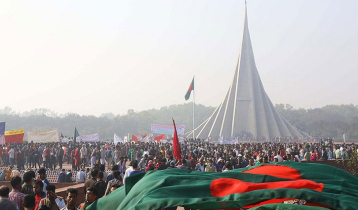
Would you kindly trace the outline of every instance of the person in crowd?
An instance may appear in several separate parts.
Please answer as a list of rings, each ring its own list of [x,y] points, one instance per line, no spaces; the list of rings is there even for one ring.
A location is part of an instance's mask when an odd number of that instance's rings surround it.
[[[138,168],[138,164],[136,160],[132,165],[132,169],[134,169],[129,173],[129,177],[130,176],[141,173],[141,172]]]
[[[40,209],[42,205],[48,206],[50,210],[57,210],[61,209],[65,207],[65,202],[62,198],[57,196],[55,192],[56,187],[53,185],[50,184],[46,186],[46,197],[42,199],[41,200],[39,206]]]
[[[128,176],[129,178],[130,173],[133,171],[133,167],[132,167],[134,162],[137,162],[133,160],[134,161],[131,161],[128,168],[127,168],[123,177],[123,183],[125,186],[125,180]]]
[[[105,157],[106,151],[103,145],[100,150],[100,163],[101,165],[105,165]]]
[[[41,155],[38,148],[34,146],[32,153],[32,162],[31,166],[32,165],[31,167],[36,169],[36,168],[38,164],[38,168],[40,168],[40,159]]]
[[[112,172],[107,176],[106,183],[110,183],[108,182],[115,178],[114,175],[114,173],[118,171],[119,168],[118,165],[113,165],[112,168]]]
[[[13,149],[10,145],[9,149],[10,147],[9,153],[8,151],[10,166],[13,167],[14,167],[15,159],[15,152],[14,147]]]
[[[98,197],[99,198],[103,197],[106,191],[107,184],[104,182],[103,177],[103,173],[101,170],[98,174],[97,183],[96,183],[94,188],[97,189],[98,195],[97,193]]]
[[[21,174],[19,170],[21,169],[15,169],[11,171],[10,179],[16,176],[20,176]]]
[[[106,155],[107,168],[109,169],[112,164],[112,155],[113,157],[112,151],[110,146],[108,146],[107,150],[106,148],[106,153],[105,157]]]
[[[223,172],[231,170],[233,170],[233,167],[230,161],[227,161],[225,164],[225,170],[224,168]]]
[[[75,170],[78,171],[79,171],[81,163],[81,158],[80,149],[77,147],[75,151],[75,156],[74,154],[75,160]]]
[[[211,159],[210,159],[208,160],[208,164],[205,169],[205,172],[216,172],[216,168],[213,164],[213,160]]]
[[[15,153],[17,162],[17,168],[20,170],[24,169],[24,155],[21,149],[16,149]]]
[[[28,171],[29,172],[25,172],[23,176],[23,182],[24,182],[21,189],[21,192],[26,195],[28,194],[32,195],[34,194],[33,189],[33,182],[34,180],[33,175],[32,173]]]
[[[73,175],[71,170],[68,170],[66,174],[66,178],[65,181],[66,183],[70,183],[74,181],[72,179],[72,175]]]
[[[13,202],[9,200],[9,191],[10,191],[8,187],[4,185],[0,186],[0,209],[3,210],[19,210],[18,206]]]
[[[80,204],[79,209],[81,210],[85,210],[86,208],[87,207],[94,202],[99,198],[97,189],[95,188],[88,188],[86,192],[86,198],[84,203]]]
[[[44,167],[47,168],[51,168],[50,163],[51,154],[49,146],[46,146],[43,152],[44,154],[44,159],[45,157],[44,162]]]
[[[122,177],[124,177],[126,170],[126,162],[124,157],[120,157],[120,159],[118,163],[117,162],[118,167],[118,171],[121,173]]]
[[[68,188],[66,192],[67,192],[66,201],[66,206],[61,209],[62,210],[78,210],[78,208],[76,208],[77,199],[78,193],[77,189],[72,188]]]
[[[106,195],[107,195],[111,192],[111,188],[115,185],[123,186],[123,181],[121,175],[119,171],[115,171],[114,173],[113,171],[113,176],[114,178],[108,182],[107,187],[105,194]]]
[[[25,195],[23,199],[23,203],[22,205],[24,209],[25,210],[34,210],[35,206],[35,196],[32,194],[28,194],[26,195]]]
[[[66,174],[65,169],[62,169],[60,174],[58,176],[57,182],[60,183],[66,182]]]
[[[146,153],[140,161],[138,165],[139,167],[139,171],[140,169],[143,173],[144,172],[146,167],[147,167],[148,156]]]
[[[203,156],[201,159],[200,157],[199,163],[196,164],[195,170],[200,171],[205,171],[205,167],[206,167]]]
[[[23,201],[23,196],[24,198],[25,194],[21,193],[21,178],[18,176],[14,176],[16,177],[12,177],[10,182],[12,187],[12,191],[9,194],[9,200],[13,202],[18,206],[19,210],[23,210],[23,205],[22,207]]]
[[[105,165],[103,165],[101,164],[99,168],[100,168],[100,170],[103,174],[103,179],[106,180],[107,180],[108,173],[106,172],[105,171]]]
[[[97,169],[92,169],[91,174],[91,176],[92,178],[86,181],[84,185],[84,192],[86,193],[88,188],[94,188],[97,182],[97,180],[99,176],[99,170]]]
[[[44,183],[43,187],[43,191],[46,195],[46,186],[50,184],[46,177],[47,177],[46,170],[45,168],[40,168],[38,172],[39,176],[39,180],[40,180]]]
[[[81,167],[86,167],[87,165],[86,161],[87,153],[87,149],[85,144],[83,144],[81,149],[80,150],[80,155],[81,163],[83,166]]]
[[[33,188],[35,196],[35,210],[37,210],[39,206],[41,199],[45,198],[46,196],[45,192],[43,190],[44,183],[40,180],[36,180],[34,183]]]
[[[109,193],[108,194],[112,193],[112,192],[121,187],[121,185],[117,184],[116,184],[112,186]]]
[[[81,169],[81,170],[77,172],[76,177],[76,181],[79,183],[84,183],[86,179],[86,175],[84,171],[86,169],[82,168]]]
[[[64,149],[63,149],[61,144],[60,143],[57,157],[58,160],[59,168],[62,169],[62,165],[64,156]]]
[[[9,169],[4,168],[0,176],[0,181],[10,181],[11,177],[12,168],[10,165]]]
[[[94,145],[93,148],[91,155],[91,167],[93,170],[97,157],[98,152],[99,154],[99,145],[97,149]]]

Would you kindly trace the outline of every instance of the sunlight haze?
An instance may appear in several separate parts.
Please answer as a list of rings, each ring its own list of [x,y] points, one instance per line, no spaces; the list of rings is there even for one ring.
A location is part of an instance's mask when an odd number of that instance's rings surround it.
[[[0,109],[8,106],[17,111],[26,111],[37,108],[48,108],[58,113],[71,112],[81,114],[98,116],[103,113],[125,114],[129,108],[139,111],[176,104],[191,103],[192,97],[186,102],[184,96],[195,74],[195,103],[216,107],[222,102],[232,80],[239,54],[243,27],[245,1],[241,0],[216,1],[212,0],[112,1],[0,1],[0,61],[1,83],[3,87]],[[357,87],[358,69],[358,1],[310,0],[297,1],[277,0],[249,0],[247,4],[249,29],[256,63],[263,85],[273,104],[286,103],[296,108],[314,108],[332,104],[351,104],[358,105]]]

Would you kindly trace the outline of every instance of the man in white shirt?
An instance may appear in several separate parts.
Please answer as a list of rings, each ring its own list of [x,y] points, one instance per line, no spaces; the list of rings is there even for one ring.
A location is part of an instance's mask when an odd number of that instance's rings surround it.
[[[137,162],[135,161],[131,161],[129,167],[130,165],[130,167],[126,169],[123,179],[123,183],[125,186],[125,180],[128,176],[129,178],[130,173],[133,171],[133,167],[132,166],[134,162]]]
[[[11,147],[9,148],[11,148],[9,152],[8,151],[10,166],[13,167],[14,167],[15,154],[15,150]]]
[[[85,168],[86,166],[86,161],[87,153],[87,149],[85,145],[86,144],[83,144],[81,150],[80,148],[80,153],[81,163],[82,163]]]
[[[105,163],[105,157],[106,151],[104,147],[103,145],[100,151],[100,157],[101,155],[100,160],[100,162],[103,166]]]
[[[78,183],[84,183],[85,182],[85,178],[86,176],[84,170],[84,168],[82,168],[78,173],[77,171],[76,180]]]

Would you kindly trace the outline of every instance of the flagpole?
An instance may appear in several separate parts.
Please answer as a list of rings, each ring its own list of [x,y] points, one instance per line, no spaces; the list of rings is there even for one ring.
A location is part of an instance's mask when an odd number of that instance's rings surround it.
[[[195,89],[194,87],[193,94],[193,140],[195,140],[195,133],[194,135],[195,131]],[[195,76],[194,74],[193,81],[195,77]]]

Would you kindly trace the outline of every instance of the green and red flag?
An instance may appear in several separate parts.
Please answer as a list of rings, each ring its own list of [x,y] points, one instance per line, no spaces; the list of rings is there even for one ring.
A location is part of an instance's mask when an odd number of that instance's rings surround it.
[[[126,185],[113,192],[108,196],[101,198],[86,209],[88,210],[111,209],[124,210],[131,209],[135,210],[154,209],[160,209],[181,206],[196,209],[244,209],[259,210],[263,209],[312,210],[335,209],[357,209],[358,203],[358,177],[338,168],[322,164],[287,162],[270,163],[252,167],[233,170],[219,173],[213,172],[205,172],[176,169],[157,170],[131,176],[126,179]]]
[[[190,97],[191,93],[194,89],[194,78],[193,78],[191,83],[186,94],[185,95],[185,100],[188,100]]]

